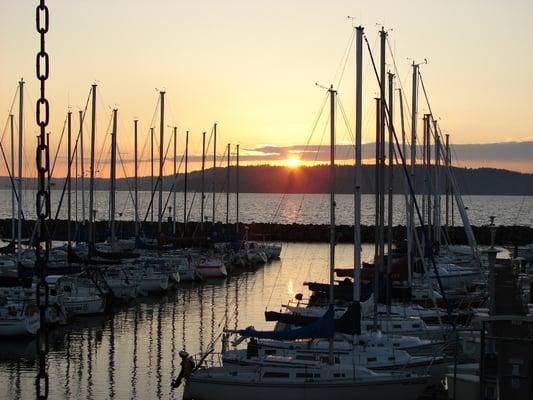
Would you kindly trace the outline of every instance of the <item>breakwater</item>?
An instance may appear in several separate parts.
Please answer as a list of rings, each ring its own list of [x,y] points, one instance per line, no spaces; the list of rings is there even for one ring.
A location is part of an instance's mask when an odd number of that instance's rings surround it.
[[[318,243],[329,241],[329,224],[286,224],[264,223],[251,223],[249,224],[239,224],[239,231],[242,236],[247,232],[250,240],[263,240]],[[237,230],[235,224],[231,224],[204,222],[203,226],[197,222],[190,222],[186,224],[176,223],[177,236],[188,237],[210,237],[215,233],[220,236],[235,234]],[[526,226],[515,225],[513,226],[497,226],[496,235],[496,245],[521,245],[533,243],[533,228]],[[49,221],[48,228],[51,237],[55,240],[67,240],[67,221],[63,220]],[[447,234],[451,243],[458,244],[467,244],[467,239],[463,226],[450,226],[447,230]],[[133,221],[116,221],[116,230],[118,238],[128,238],[134,236],[135,230],[135,225]],[[336,225],[338,243],[353,243],[353,225]],[[490,226],[473,226],[474,233],[479,244],[486,245],[490,244]],[[94,234],[97,241],[104,241],[109,234],[109,221],[97,221],[94,225]],[[78,240],[87,240],[87,224],[71,222],[72,237]],[[0,238],[7,240],[11,239],[12,219],[0,219]],[[362,242],[371,243],[375,241],[375,227],[370,225],[362,225],[361,230]],[[142,233],[148,237],[157,237],[157,223],[142,223]],[[22,223],[22,236],[27,239],[31,237],[36,221],[29,220]],[[396,224],[393,228],[393,236],[396,241],[405,238],[405,226]],[[173,223],[167,220],[162,223],[163,234],[172,235]]]

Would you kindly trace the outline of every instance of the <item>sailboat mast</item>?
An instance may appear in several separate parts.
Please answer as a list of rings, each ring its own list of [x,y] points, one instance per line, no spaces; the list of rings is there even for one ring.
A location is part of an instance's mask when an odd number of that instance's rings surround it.
[[[329,90],[330,98],[330,166],[329,171],[330,177],[330,237],[329,266],[329,301],[330,307],[334,307],[334,279],[335,257],[335,243],[336,239],[335,218],[335,189],[336,185],[335,176],[335,98],[336,92],[331,85]],[[334,364],[333,347],[333,338],[331,338],[329,344],[329,360],[330,364]]]
[[[189,135],[189,131],[186,131],[185,146],[185,154],[184,177],[184,190],[183,211],[183,215],[184,233],[186,233],[187,213],[187,202],[188,180],[188,155]]]
[[[165,92],[161,90],[160,95],[160,127],[159,160],[159,182],[158,205],[158,229],[157,229],[159,236],[162,232],[162,218],[164,217],[163,202],[163,179],[164,175],[163,171],[164,161],[164,123],[165,101]]]
[[[393,153],[393,135],[394,113],[394,74],[389,72],[388,77],[389,92],[388,95],[389,124],[388,147],[388,197],[387,244],[387,280],[386,284],[387,306],[387,315],[390,316],[391,306],[391,292],[392,246],[393,236],[392,232],[393,226],[393,183],[394,177],[393,170],[394,166]]]
[[[361,205],[362,183],[362,84],[363,38],[364,28],[359,25],[356,29],[356,83],[355,104],[356,108],[355,115],[355,174],[354,211],[354,270],[353,301],[360,301],[361,297],[361,287],[360,283],[361,269]]]
[[[229,221],[229,215],[230,193],[230,152],[231,146],[229,142],[227,145],[227,158],[226,179],[226,227],[228,227]]]
[[[206,137],[206,132],[202,132],[202,147],[201,170],[201,199],[200,222],[200,229],[203,234],[204,211],[205,193],[205,157],[206,145],[205,141]]]
[[[177,209],[176,211],[177,205],[177,194],[176,190],[177,176],[177,127],[174,125],[173,132],[173,178],[172,192],[173,198],[173,203],[172,226],[172,231],[173,235],[176,235],[176,225]]]
[[[379,267],[383,272],[384,266],[385,238],[385,129],[386,123],[385,119],[386,111],[385,105],[386,85],[386,46],[387,32],[382,28],[380,32],[380,97],[381,103],[379,115],[380,117],[380,126],[379,130],[380,136],[379,145],[379,172],[380,176],[379,181],[380,183],[379,194]]]
[[[139,214],[138,209],[139,205],[138,196],[138,121],[136,118],[134,121],[134,199],[135,205],[134,203],[135,232],[136,239],[139,235]]]
[[[17,234],[18,238],[17,253],[17,261],[19,264],[21,260],[22,246],[22,201],[23,195],[22,190],[22,186],[23,150],[23,141],[24,113],[24,81],[21,79],[19,83],[19,111],[18,132],[19,136],[18,145],[19,145],[18,152],[18,218],[18,229]]]
[[[154,190],[154,129],[152,126],[150,129],[151,157],[150,160],[150,174],[151,190],[150,197],[152,200],[150,203],[150,223],[151,221],[150,228],[151,232],[153,233],[154,213],[153,214],[154,206],[153,202]]]
[[[71,127],[72,119],[72,113],[70,110],[67,115],[67,172],[66,170],[67,176],[67,244],[68,248],[71,248],[71,185],[71,155],[72,125]]]
[[[15,150],[14,145],[15,141],[14,134],[14,115],[10,113],[9,117],[10,121],[10,125],[11,143],[10,141],[11,149],[11,169],[10,173],[13,177],[15,169]],[[11,226],[11,236],[13,244],[15,243],[16,232],[15,227],[15,221],[16,219],[15,216],[16,200],[15,191],[12,187],[11,194],[12,217]]]
[[[115,205],[116,183],[116,147],[117,125],[117,109],[113,109],[113,119],[111,137],[111,153],[110,176],[110,242],[113,249],[114,249],[116,241],[115,222]]]
[[[216,218],[216,194],[215,196],[216,188],[216,156],[217,134],[217,123],[214,124],[213,139],[213,161],[212,184],[212,218],[213,228],[216,221],[215,216]]]
[[[412,75],[412,85],[411,126],[411,145],[410,168],[410,175],[411,183],[413,186],[413,191],[415,188],[415,177],[416,155],[416,139],[417,141],[416,133],[417,125],[416,127],[417,119],[417,105],[418,65],[413,62],[412,66],[413,70]],[[414,249],[413,248],[413,241],[415,233],[414,214],[414,199],[409,199],[409,211],[408,220],[409,222],[407,231],[408,249],[408,279],[409,287],[411,287],[412,282],[413,260]]]
[[[431,134],[432,126],[431,128],[432,115],[428,113],[426,122],[427,124],[427,131],[426,129],[427,137],[426,146],[427,152],[426,156],[427,170],[426,177],[427,175],[427,219],[428,235],[429,241],[428,245],[431,246],[432,242],[432,235],[433,237],[432,226],[433,221],[432,214],[432,196],[431,194],[433,185],[432,184],[432,174],[431,151]]]
[[[437,126],[437,122],[438,121],[434,120],[435,144],[435,154],[434,177],[434,207],[433,222],[434,232],[433,234],[434,242],[440,245],[441,240],[440,239],[441,226],[440,217],[440,155],[440,137],[438,133]]]
[[[379,194],[380,188],[380,184],[379,179],[380,175],[379,171],[380,147],[379,140],[380,142],[380,116],[381,98],[375,98],[376,106],[376,158],[375,179],[376,183],[375,204],[375,247],[374,268],[373,311],[373,327],[376,331],[378,322],[377,316],[378,312],[379,284],[379,272],[380,268],[379,261],[380,241],[381,243],[380,234],[380,220],[379,216],[380,212],[379,208],[380,204],[380,198]]]
[[[97,85],[93,83],[92,88],[92,104],[91,127],[91,140],[90,163],[89,202],[89,228],[88,232],[89,236],[89,259],[90,259],[94,249],[94,241],[95,237],[94,226],[94,177],[95,147],[96,125],[96,95]]]
[[[449,223],[450,210],[449,209],[450,203],[449,205],[450,195],[450,186],[448,177],[446,174],[445,179],[445,229],[446,235],[448,235]],[[449,164],[449,134],[446,134],[445,139],[445,167],[448,168]]]
[[[86,208],[85,203],[85,178],[84,155],[84,144],[83,121],[84,117],[83,115],[83,111],[79,109],[79,124],[80,146],[80,157],[81,179],[81,186],[82,216],[82,224],[84,225],[86,220],[86,216],[85,211]]]
[[[239,202],[240,188],[239,186],[240,182],[239,157],[239,150],[240,146],[238,143],[236,146],[236,232],[238,235],[239,231]]]

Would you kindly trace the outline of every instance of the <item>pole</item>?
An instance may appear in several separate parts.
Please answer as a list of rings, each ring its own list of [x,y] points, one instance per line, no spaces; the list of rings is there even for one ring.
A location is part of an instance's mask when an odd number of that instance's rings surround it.
[[[14,128],[14,115],[10,113],[9,117],[10,121],[11,145],[11,176],[15,175],[14,174],[15,168],[15,152],[14,145],[15,147]],[[15,188],[13,187],[11,191],[12,220],[11,223],[11,233],[12,243],[14,244],[16,239],[15,220],[16,220],[15,213],[16,203]]]
[[[111,135],[111,154],[110,177],[110,241],[112,249],[114,249],[116,244],[115,219],[115,205],[116,183],[116,148],[117,126],[117,109],[113,109],[113,123]]]
[[[450,189],[449,180],[447,174],[445,177],[445,226],[446,236],[448,236],[449,222],[449,209]],[[448,168],[449,164],[449,134],[446,134],[445,139],[445,167]]]
[[[429,246],[431,246],[433,240],[432,239],[433,234],[432,229],[433,220],[432,213],[432,197],[431,193],[432,189],[432,175],[431,152],[431,125],[432,115],[428,113],[427,118],[427,140],[426,144],[427,152],[426,160],[427,166],[427,207],[428,215],[427,222],[428,230]]]
[[[373,295],[374,299],[373,304],[373,329],[377,331],[378,321],[378,309],[379,291],[380,287],[379,282],[379,258],[380,244],[381,240],[380,235],[381,231],[379,227],[380,221],[379,214],[380,216],[380,195],[379,197],[380,186],[379,177],[380,179],[379,169],[380,147],[380,116],[381,98],[375,98],[376,104],[376,162],[375,179],[376,183],[375,204],[375,233],[376,231],[375,244],[374,271],[374,286]]]
[[[335,221],[335,170],[335,99],[336,91],[333,90],[333,86],[331,86],[329,90],[330,98],[330,166],[329,170],[330,176],[330,253],[330,257],[329,261],[330,265],[329,272],[329,301],[330,307],[334,307],[334,279],[335,257],[335,242],[336,238]],[[329,363],[334,364],[333,346],[334,342],[331,338],[329,344]]]
[[[230,152],[231,146],[228,142],[227,147],[227,158],[226,179],[226,226],[228,226],[229,222],[229,215],[230,193]]]
[[[150,197],[152,200],[150,203],[150,223],[151,221],[150,227],[152,234],[153,232],[154,214],[153,212],[154,208],[153,204],[154,188],[154,129],[152,126],[150,129],[151,155],[150,162],[151,166],[150,171],[151,181],[150,179],[151,185],[151,192]]]
[[[381,106],[379,111],[380,119],[379,132],[380,136],[379,145],[379,172],[380,176],[379,180],[380,184],[379,191],[379,232],[379,269],[383,274],[385,267],[384,257],[385,249],[385,154],[386,104],[386,44],[387,32],[382,28],[380,32],[380,96]]]
[[[71,246],[71,192],[71,155],[72,125],[71,127],[72,119],[72,113],[70,110],[67,115],[67,245],[70,250]]]
[[[216,155],[217,133],[217,123],[214,124],[213,139],[214,139],[213,144],[213,161],[212,184],[212,218],[213,228],[216,221],[215,219],[216,213],[216,194],[215,196],[216,188]]]
[[[94,177],[95,145],[96,127],[96,95],[97,85],[93,83],[92,88],[92,104],[91,127],[91,140],[90,163],[90,176],[89,199],[89,259],[90,259],[94,250],[94,241],[95,237],[94,232]]]
[[[183,216],[184,232],[184,236],[186,232],[187,214],[187,202],[188,180],[188,151],[189,135],[189,131],[186,131],[185,150],[185,155],[184,178],[184,191],[183,212],[184,212]]]
[[[239,193],[240,189],[239,185],[240,183],[240,178],[239,173],[240,175],[239,166],[239,150],[240,146],[238,143],[236,146],[236,232],[238,235],[239,231]]]
[[[82,217],[83,225],[85,225],[86,217],[85,208],[86,210],[85,201],[85,179],[84,156],[84,144],[83,121],[84,117],[83,115],[83,111],[79,109],[79,123],[80,145],[80,157],[81,179],[81,187],[82,213]]]
[[[176,227],[177,209],[176,211],[177,205],[177,195],[176,191],[177,177],[177,128],[176,125],[173,129],[173,136],[174,147],[173,151],[174,155],[173,160],[173,174],[174,178],[173,183],[173,205],[172,226],[172,232],[175,237],[176,233]]]
[[[164,174],[163,170],[164,160],[164,126],[165,96],[164,98],[165,92],[161,90],[160,95],[160,132],[159,155],[159,185],[158,208],[158,234],[160,235],[162,232],[162,218],[164,217],[163,202],[163,182]]]
[[[438,133],[437,126],[437,122],[438,121],[434,120],[435,144],[435,155],[434,178],[434,206],[433,208],[434,212],[433,216],[434,238],[434,242],[439,246],[441,241],[440,238],[441,227],[440,216],[440,174],[440,154],[439,150],[440,144],[440,137]]]
[[[393,102],[394,98],[394,74],[389,72],[388,75],[389,93],[388,94],[389,98],[388,102],[389,116],[388,157],[388,197],[387,246],[387,284],[386,288],[387,296],[387,314],[390,318],[391,306],[391,282],[392,264],[393,218],[393,182],[394,178],[393,171],[394,166],[393,157],[393,142],[394,106]]]
[[[138,121],[136,118],[134,121],[134,199],[135,205],[134,203],[135,221],[135,238],[139,237],[140,232],[139,221],[139,214],[138,207],[139,209],[138,192]]]
[[[201,199],[200,222],[200,230],[203,234],[203,230],[204,224],[203,226],[204,218],[204,212],[205,190],[205,157],[206,145],[205,141],[206,137],[206,132],[202,132],[202,147],[201,170]]]
[[[19,137],[18,146],[19,144],[18,153],[18,222],[18,226],[17,233],[18,237],[17,254],[17,263],[21,263],[22,245],[22,196],[23,198],[22,189],[22,182],[23,178],[22,174],[23,162],[23,140],[24,114],[24,81],[21,79],[19,83],[19,114],[18,129]]]
[[[363,38],[364,28],[360,26],[356,28],[356,92],[355,97],[356,101],[355,124],[355,174],[354,211],[354,286],[353,300],[359,302],[361,298],[361,211],[362,177],[362,86]]]
[[[427,113],[423,117],[423,132],[422,155],[422,166],[423,182],[422,205],[422,215],[423,225],[424,225],[423,229],[425,229],[426,219],[426,203],[427,181],[427,164],[426,160],[427,150]]]
[[[418,65],[413,62],[412,66],[413,70],[412,75],[412,85],[411,126],[411,146],[410,167],[411,183],[415,191],[415,178],[416,156],[416,143],[417,137],[416,133],[417,127],[417,103],[418,69]],[[409,224],[407,232],[408,240],[408,281],[410,288],[412,283],[413,257],[413,236],[416,234],[414,220],[414,200],[410,198],[409,205],[409,213],[408,218]]]

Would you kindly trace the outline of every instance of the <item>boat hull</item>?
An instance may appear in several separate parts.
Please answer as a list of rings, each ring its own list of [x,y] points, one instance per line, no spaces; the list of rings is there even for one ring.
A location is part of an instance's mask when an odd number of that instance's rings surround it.
[[[218,380],[211,378],[192,378],[186,385],[183,396],[183,400],[218,400],[222,399],[243,400],[273,400],[322,400],[328,398],[339,400],[367,399],[378,400],[389,400],[394,397],[404,400],[415,399],[424,391],[428,383],[427,378],[411,378],[393,382],[368,383],[350,382],[343,383],[339,382],[324,383],[326,382],[310,382],[291,384],[280,384],[257,382],[246,383],[242,382]]]

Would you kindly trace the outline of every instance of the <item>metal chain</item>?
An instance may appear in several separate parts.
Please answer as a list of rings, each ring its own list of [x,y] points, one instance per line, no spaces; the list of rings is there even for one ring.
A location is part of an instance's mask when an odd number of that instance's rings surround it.
[[[40,400],[47,399],[49,392],[49,379],[47,371],[48,335],[46,320],[46,311],[48,307],[49,299],[48,285],[46,280],[47,268],[50,246],[46,224],[46,220],[50,215],[50,194],[46,182],[50,164],[48,144],[46,137],[46,128],[49,122],[50,113],[48,100],[46,99],[45,92],[46,81],[49,75],[49,56],[45,49],[45,36],[49,28],[49,11],[44,0],[40,0],[36,10],[36,29],[40,36],[40,50],[37,54],[36,61],[36,74],[40,84],[40,97],[36,103],[36,120],[39,127],[39,133],[36,157],[38,180],[38,188],[36,198],[36,207],[37,219],[35,251],[35,266],[38,273],[38,282],[36,286],[36,299],[40,315],[40,327],[37,339],[37,348],[39,364],[36,380],[36,398]],[[44,302],[41,300],[44,293]],[[44,243],[44,249],[40,246]]]

